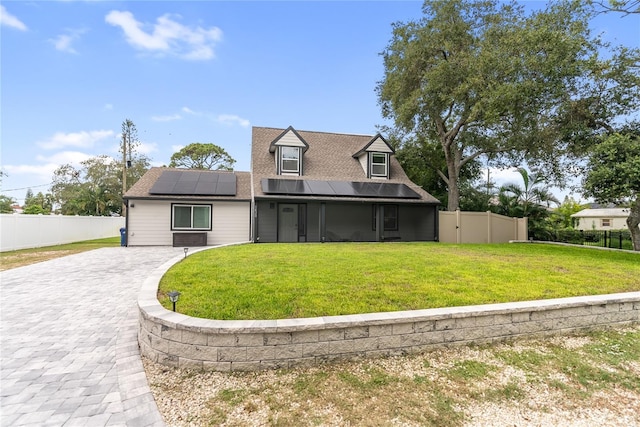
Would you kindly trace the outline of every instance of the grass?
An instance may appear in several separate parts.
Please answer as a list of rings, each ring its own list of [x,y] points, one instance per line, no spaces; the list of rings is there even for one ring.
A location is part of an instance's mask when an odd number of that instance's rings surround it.
[[[640,393],[640,376],[629,367],[634,363],[637,370],[640,359],[640,329],[620,332],[598,331],[585,336],[589,338],[588,342],[577,349],[567,348],[560,344],[548,344],[544,353],[536,349],[524,350],[506,350],[495,353],[496,357],[508,365],[527,372],[530,379],[548,384],[566,394],[583,398],[588,398],[598,391],[613,387],[625,389],[631,392]],[[562,380],[558,381],[558,375]]]
[[[151,388],[168,425],[183,426],[229,425],[305,426],[330,425],[386,426],[391,425],[460,426],[474,420],[473,425],[570,425],[577,419],[588,425],[636,425],[640,418],[640,326],[539,339],[519,340],[501,344],[447,348],[416,355],[349,362],[295,369],[252,373],[222,373],[200,372],[186,380],[180,374],[181,370],[171,369],[145,361],[146,369],[152,372]],[[520,420],[508,419],[514,414],[520,414]]]
[[[61,245],[43,247],[4,252],[0,252],[0,271],[28,265],[81,252],[107,247],[120,246],[120,237],[109,238],[84,241]]]
[[[296,318],[419,309],[614,293],[640,290],[640,260],[638,254],[549,245],[520,244],[482,245],[456,245],[437,243],[395,243],[391,244],[351,243],[328,244],[263,244],[234,246],[199,252],[188,257],[170,269],[162,279],[159,289],[159,300],[167,308],[171,308],[166,293],[175,289],[183,293],[177,307],[180,312],[194,317],[235,320]]]

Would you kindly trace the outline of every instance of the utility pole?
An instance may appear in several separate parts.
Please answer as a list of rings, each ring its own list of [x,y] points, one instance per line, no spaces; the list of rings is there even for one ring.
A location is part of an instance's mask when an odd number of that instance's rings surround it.
[[[123,169],[122,182],[122,198],[123,196],[122,204],[123,202],[122,209],[122,216],[125,217],[126,215],[126,203],[124,199],[124,195],[126,191],[127,161],[127,133],[123,131],[122,136],[122,146],[123,160],[122,165]]]
[[[127,190],[127,169],[131,167],[132,163],[132,157],[135,148],[138,144],[136,125],[130,119],[126,119],[122,124],[122,170],[123,174],[122,179],[122,198],[123,196],[122,216],[126,216],[127,212],[126,202],[125,204],[124,196]]]

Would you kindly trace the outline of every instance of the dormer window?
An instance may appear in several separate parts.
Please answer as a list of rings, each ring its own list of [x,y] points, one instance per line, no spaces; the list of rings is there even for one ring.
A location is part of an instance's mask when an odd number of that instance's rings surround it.
[[[368,178],[379,179],[390,179],[390,156],[394,154],[394,150],[379,133],[361,149],[353,155],[360,163],[364,172]]]
[[[381,177],[386,178],[388,175],[388,155],[385,153],[370,153],[370,165],[371,177]]]
[[[279,146],[280,156],[280,172],[283,174],[291,174],[300,175],[300,149],[301,148],[297,147]]]
[[[277,175],[291,175],[302,176],[304,168],[303,165],[303,156],[309,146],[293,127],[289,127],[272,142],[269,147],[269,152],[275,154],[274,158],[276,171]]]

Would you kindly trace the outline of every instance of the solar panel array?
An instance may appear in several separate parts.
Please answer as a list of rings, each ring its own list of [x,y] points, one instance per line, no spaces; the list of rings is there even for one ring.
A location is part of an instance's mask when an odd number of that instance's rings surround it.
[[[184,171],[163,171],[160,176],[149,191],[150,194],[161,195],[181,195],[204,196],[236,196],[236,174],[227,172],[219,173],[208,171],[200,171],[186,170]]]
[[[298,180],[290,179],[265,179],[261,180],[262,191],[266,194],[276,194],[306,196],[362,197],[379,198],[419,199],[421,196],[404,184],[394,183],[361,182],[339,181]]]

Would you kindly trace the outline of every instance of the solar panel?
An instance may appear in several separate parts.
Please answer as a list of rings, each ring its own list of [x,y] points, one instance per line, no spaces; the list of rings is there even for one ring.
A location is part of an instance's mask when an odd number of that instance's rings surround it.
[[[148,193],[158,195],[183,195],[206,196],[236,196],[236,175],[228,172],[223,173],[219,173],[208,171],[200,171],[187,170],[183,171],[163,171]]]
[[[236,184],[235,180],[232,182],[224,182],[218,181],[216,188],[216,195],[236,195]]]
[[[357,194],[353,187],[352,182],[338,181],[332,181],[328,183],[336,194],[340,194],[346,196],[356,196]]]
[[[313,194],[330,195],[335,194],[335,190],[331,187],[327,181],[303,181],[307,184],[306,186],[309,192]]]
[[[317,196],[354,197],[419,199],[421,196],[405,184],[396,183],[360,182],[338,181],[299,180],[289,179],[261,179],[261,185],[262,189],[265,194],[273,194],[294,195]]]

